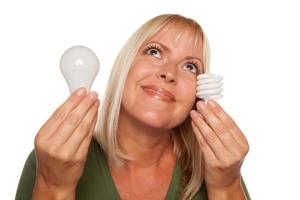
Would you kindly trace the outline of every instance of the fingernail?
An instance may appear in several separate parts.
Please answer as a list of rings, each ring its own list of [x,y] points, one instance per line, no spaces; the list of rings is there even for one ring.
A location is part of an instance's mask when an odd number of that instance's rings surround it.
[[[197,107],[198,105],[201,109],[205,109],[206,106],[204,102],[202,101],[198,101],[197,103]]]
[[[99,106],[100,104],[100,100],[98,99],[95,104],[95,106]]]
[[[76,91],[76,95],[79,96],[81,96],[86,93],[86,89],[83,87],[81,88],[80,88]]]
[[[190,113],[192,117],[192,118],[201,117],[203,120],[203,115],[200,113],[194,110],[193,109]]]
[[[192,110],[190,113],[192,118],[198,117],[197,116],[197,114],[195,110]]]
[[[92,99],[96,99],[98,96],[97,92],[90,92],[88,95],[89,98]]]
[[[215,102],[212,100],[210,100],[208,101],[209,105],[210,105],[214,108],[217,106]]]

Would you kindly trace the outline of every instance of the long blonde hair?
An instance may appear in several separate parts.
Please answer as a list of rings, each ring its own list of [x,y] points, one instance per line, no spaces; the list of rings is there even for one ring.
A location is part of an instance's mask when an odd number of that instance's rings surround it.
[[[122,163],[129,159],[121,150],[117,138],[117,131],[119,115],[124,87],[127,75],[135,57],[142,44],[148,39],[152,37],[171,21],[178,23],[186,27],[190,27],[194,29],[196,34],[202,39],[203,43],[204,72],[208,72],[209,68],[209,44],[207,38],[200,25],[195,20],[176,14],[164,14],[151,19],[145,23],[129,38],[119,53],[113,66],[107,86],[104,99],[102,103],[97,123],[95,130],[95,137],[110,159],[115,163]],[[184,189],[181,195],[181,199],[192,199],[202,185],[203,181],[203,170],[201,153],[195,136],[192,130],[190,115],[184,122],[172,130],[171,136],[173,141],[174,151],[180,161],[182,170],[182,182]]]

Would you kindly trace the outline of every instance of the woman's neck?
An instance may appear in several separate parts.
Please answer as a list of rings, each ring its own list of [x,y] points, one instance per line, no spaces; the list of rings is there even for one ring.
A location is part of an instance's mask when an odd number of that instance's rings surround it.
[[[171,137],[171,131],[162,130],[153,128],[139,122],[125,115],[125,113],[121,113],[119,118],[118,135],[118,141],[122,150],[128,156],[133,160],[126,163],[129,168],[141,168],[158,167],[165,164],[165,163],[175,159]]]

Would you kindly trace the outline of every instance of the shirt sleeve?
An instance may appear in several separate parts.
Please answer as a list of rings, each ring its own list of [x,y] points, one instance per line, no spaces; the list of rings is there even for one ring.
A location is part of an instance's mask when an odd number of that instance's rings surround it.
[[[30,200],[32,199],[32,195],[33,189],[35,183],[36,169],[36,161],[35,154],[34,150],[32,150],[27,159],[23,168],[23,169],[18,185],[15,198],[17,200]]]
[[[247,200],[251,200],[250,196],[245,183],[243,178],[241,175],[241,184],[245,195]]]

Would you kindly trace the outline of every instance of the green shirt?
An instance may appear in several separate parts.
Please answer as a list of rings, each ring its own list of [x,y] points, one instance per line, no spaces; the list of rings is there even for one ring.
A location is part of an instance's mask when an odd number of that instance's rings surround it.
[[[84,170],[82,175],[77,186],[76,193],[76,200],[97,200],[101,199],[112,200],[119,200],[121,199],[119,195],[110,173],[107,161],[105,154],[100,146],[97,141],[93,139],[89,148],[88,156],[86,162]],[[19,183],[16,194],[16,200],[30,200],[35,182],[36,164],[35,154],[33,150],[28,157],[24,166],[22,174]],[[177,162],[173,173],[171,182],[165,199],[170,200],[178,199],[178,196],[182,189],[180,182],[181,174],[181,169],[179,163]],[[207,200],[207,193],[206,188],[204,183],[197,193],[193,198],[193,200]],[[245,192],[249,200],[250,198],[244,182],[242,178],[242,185]]]

